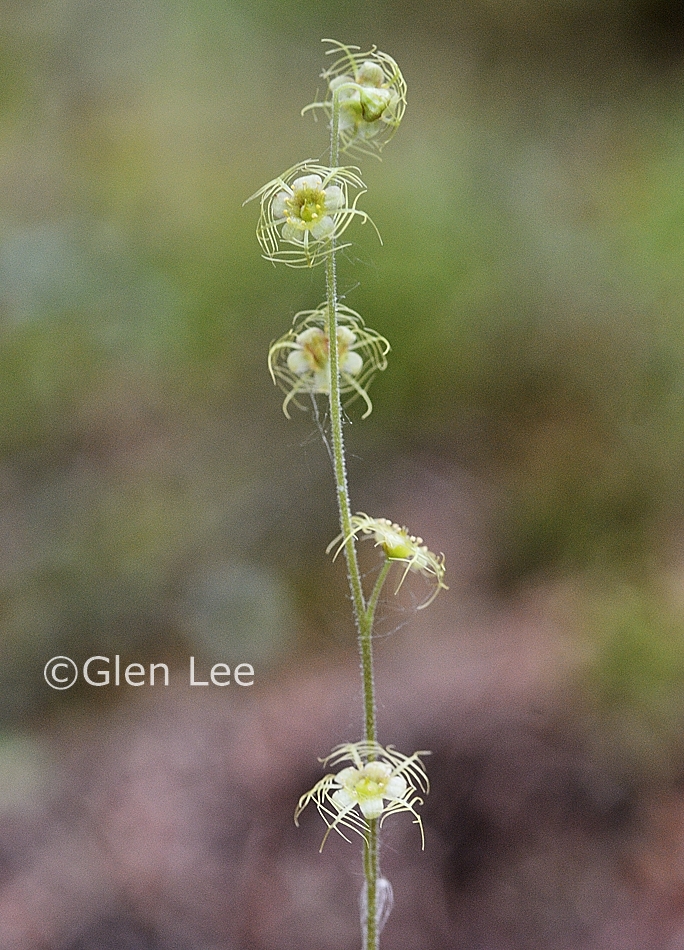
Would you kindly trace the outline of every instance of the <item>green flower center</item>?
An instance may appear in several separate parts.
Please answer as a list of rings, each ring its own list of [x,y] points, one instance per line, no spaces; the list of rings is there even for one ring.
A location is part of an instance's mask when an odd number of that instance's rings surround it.
[[[301,222],[314,225],[321,217],[325,216],[325,204],[326,196],[323,190],[309,186],[305,186],[294,193],[286,202],[289,211],[288,220],[292,223]]]
[[[359,800],[373,799],[383,795],[386,788],[386,781],[378,781],[368,777],[364,777],[356,784],[354,790]]]
[[[415,551],[415,547],[408,538],[403,537],[398,533],[390,535],[383,539],[382,546],[387,557],[391,559],[406,559],[413,555]]]

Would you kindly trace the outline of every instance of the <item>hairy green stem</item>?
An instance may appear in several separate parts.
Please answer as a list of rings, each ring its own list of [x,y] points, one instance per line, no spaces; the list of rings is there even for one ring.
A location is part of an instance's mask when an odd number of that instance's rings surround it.
[[[375,610],[389,564],[384,565],[369,601],[366,606],[351,519],[351,508],[347,478],[343,434],[343,423],[340,386],[337,311],[336,256],[335,238],[333,234],[329,256],[326,260],[327,327],[329,344],[331,440],[337,499],[351,594],[356,622],[363,683],[364,721],[365,740],[377,743],[376,705],[373,667],[372,632]],[[379,874],[379,853],[377,820],[371,820],[368,839],[364,846],[364,874],[366,882],[367,908],[364,942],[365,950],[378,950],[377,915],[377,882]],[[332,168],[337,168],[339,160],[339,98],[337,90],[333,95],[330,156]]]
[[[369,616],[366,607],[351,520],[351,508],[346,470],[340,385],[337,312],[336,256],[335,235],[331,239],[331,249],[326,261],[327,320],[331,385],[330,391],[331,438],[336,491],[351,593],[357,628],[363,678],[365,740],[377,742],[377,735],[372,646],[372,627],[373,613]],[[337,91],[333,97],[333,107],[331,137],[331,167],[335,168],[339,159],[339,101]]]
[[[364,950],[376,950],[379,944],[379,936],[377,924],[377,883],[379,876],[379,852],[378,819],[370,819],[368,838],[364,843],[364,851],[363,860],[366,885],[366,931],[364,935]]]
[[[337,340],[336,288],[334,250],[326,260],[327,313],[331,383],[330,391],[331,438],[334,471],[341,530],[344,538],[344,550],[359,642],[363,678],[365,739],[377,742],[376,714],[375,707],[371,629],[369,625],[351,520],[351,510],[346,470],[343,435],[341,398],[339,382],[339,357]]]

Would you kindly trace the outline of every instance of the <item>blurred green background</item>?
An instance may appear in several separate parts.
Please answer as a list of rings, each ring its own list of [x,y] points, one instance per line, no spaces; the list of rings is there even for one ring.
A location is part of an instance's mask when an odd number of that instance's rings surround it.
[[[294,162],[326,153],[326,124],[298,114],[322,85],[323,35],[388,51],[400,62],[408,83],[409,112],[381,162],[366,161],[364,205],[385,239],[382,249],[368,227],[339,265],[345,301],[392,342],[390,369],[373,385],[374,415],[349,431],[368,485],[419,457],[466,471],[486,488],[490,557],[480,579],[483,597],[508,597],[527,585],[573,578],[577,627],[593,645],[584,698],[611,720],[633,717],[664,737],[676,735],[684,670],[684,605],[680,604],[684,429],[684,8],[674,0],[478,0],[436,3],[186,0],[0,0],[0,721],[31,724],[85,695],[51,695],[39,674],[50,655],[130,654],[134,658],[223,650],[266,665],[325,644],[329,596],[339,610],[343,578],[321,563],[323,546],[337,532],[329,472],[311,414],[286,423],[266,369],[268,343],[286,331],[296,311],[316,306],[323,294],[321,270],[290,272],[261,262],[254,232],[257,208],[242,201]],[[362,487],[355,508],[376,496]]]

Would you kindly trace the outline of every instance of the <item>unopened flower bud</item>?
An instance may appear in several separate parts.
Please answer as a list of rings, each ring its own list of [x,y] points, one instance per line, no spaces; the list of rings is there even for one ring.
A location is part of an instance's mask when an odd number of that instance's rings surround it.
[[[334,104],[337,103],[338,129],[341,149],[348,151],[378,153],[395,132],[401,121],[406,107],[406,83],[394,59],[375,48],[361,54],[356,47],[349,47],[332,40],[326,40],[333,45],[329,52],[343,54],[321,75],[328,81],[328,95],[324,101],[312,103],[305,110],[321,108],[332,118]]]
[[[385,88],[362,88],[360,91],[360,104],[363,117],[366,122],[374,122],[380,119],[390,104],[392,95],[389,89]]]

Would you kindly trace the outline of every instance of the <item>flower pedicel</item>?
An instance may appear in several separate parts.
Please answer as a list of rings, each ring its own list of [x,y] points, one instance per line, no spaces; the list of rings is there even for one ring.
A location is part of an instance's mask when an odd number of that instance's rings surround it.
[[[387,560],[405,563],[406,567],[394,593],[400,589],[409,571],[417,572],[433,582],[433,590],[427,601],[421,604],[418,609],[426,607],[433,601],[440,591],[448,589],[444,582],[445,567],[443,554],[435,555],[423,544],[422,538],[410,535],[407,529],[384,518],[374,519],[363,513],[351,517],[352,536],[356,537],[360,534],[371,536],[375,541],[375,546],[382,548]],[[338,544],[334,557],[341,551],[346,540],[342,535],[338,535],[330,544],[325,553],[329,553]]]

